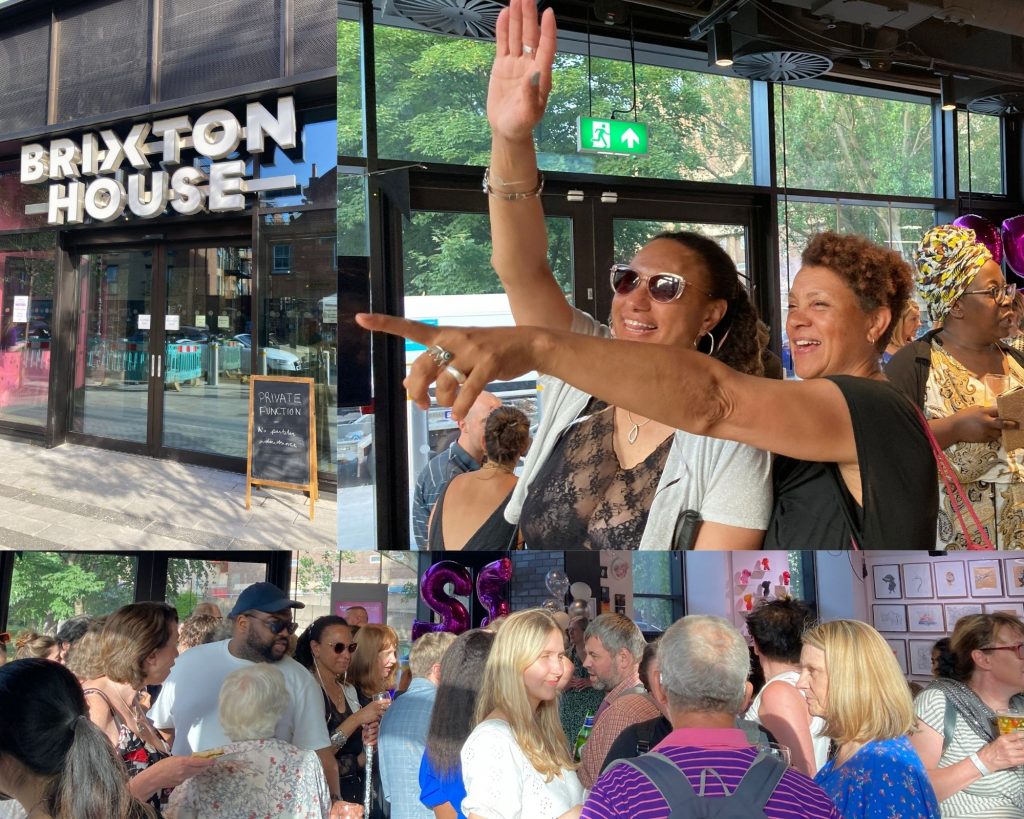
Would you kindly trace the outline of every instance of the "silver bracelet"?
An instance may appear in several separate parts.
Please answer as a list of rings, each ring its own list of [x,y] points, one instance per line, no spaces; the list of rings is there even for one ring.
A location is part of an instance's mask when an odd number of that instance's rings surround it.
[[[333,746],[337,748],[340,748],[344,746],[348,738],[348,736],[339,728],[330,736],[330,740]]]
[[[982,761],[977,752],[973,752],[968,757],[983,777],[991,774],[992,773]]]
[[[537,184],[534,189],[527,191],[506,193],[497,190],[492,186],[490,178],[490,169],[488,166],[485,170],[482,182],[482,191],[491,196],[507,201],[514,201],[539,196],[543,190],[544,186],[544,175],[538,170],[537,179]]]

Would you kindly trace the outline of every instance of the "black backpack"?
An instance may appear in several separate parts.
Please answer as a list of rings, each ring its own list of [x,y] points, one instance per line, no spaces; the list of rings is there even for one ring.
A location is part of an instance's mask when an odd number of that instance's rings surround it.
[[[670,759],[660,753],[652,752],[631,760],[621,760],[619,764],[629,765],[642,773],[656,787],[670,807],[667,819],[769,819],[763,810],[787,769],[784,762],[764,752],[759,753],[732,793],[728,791],[717,772],[710,768],[701,771],[700,792],[695,791],[688,778]],[[728,796],[703,796],[708,774],[719,780]]]

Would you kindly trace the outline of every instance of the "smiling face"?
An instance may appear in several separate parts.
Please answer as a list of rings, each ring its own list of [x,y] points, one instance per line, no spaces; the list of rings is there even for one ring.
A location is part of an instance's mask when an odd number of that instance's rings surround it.
[[[320,666],[336,676],[344,675],[348,669],[352,655],[346,648],[353,641],[351,629],[347,626],[337,625],[330,625],[323,629],[320,641],[310,640],[310,646],[311,652]],[[341,653],[336,652],[336,647],[346,647]]]
[[[889,308],[880,308],[870,313],[863,312],[856,295],[841,277],[827,267],[808,267],[801,268],[794,280],[789,295],[786,328],[796,373],[800,378],[805,379],[841,374],[867,376],[877,372],[878,353],[875,343],[889,325]]]
[[[801,650],[800,663],[800,674],[796,687],[804,694],[810,713],[814,716],[823,716],[828,694],[828,675],[826,667],[824,651],[809,645],[804,645]]]
[[[386,645],[378,651],[377,659],[379,675],[381,680],[389,680],[392,671],[397,664],[396,646],[392,645]]]
[[[540,656],[523,671],[523,681],[531,708],[535,711],[540,703],[553,700],[557,697],[559,682],[564,670],[562,659],[564,655],[563,642],[560,630],[553,630],[548,636]]]
[[[628,265],[643,277],[661,273],[673,273],[684,277],[688,283],[680,297],[668,303],[661,303],[651,299],[647,285],[642,283],[625,295],[615,294],[612,301],[611,324],[616,339],[676,345],[692,349],[697,339],[714,327],[725,313],[727,305],[724,299],[712,299],[705,294],[713,290],[710,278],[699,255],[673,239],[662,238],[653,240],[642,248]]]
[[[972,291],[986,290],[992,287],[1001,288],[1005,286],[1006,282],[999,265],[990,260],[981,269],[966,289],[971,293],[963,294],[953,307],[950,315],[952,319],[962,321],[966,327],[970,328],[972,337],[979,342],[990,343],[1011,335],[1014,317],[1012,300],[1004,298],[994,299],[987,293],[976,293]]]

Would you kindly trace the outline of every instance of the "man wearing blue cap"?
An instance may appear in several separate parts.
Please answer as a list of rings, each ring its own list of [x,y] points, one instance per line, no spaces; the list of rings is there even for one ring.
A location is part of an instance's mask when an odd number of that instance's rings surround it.
[[[243,589],[228,617],[233,621],[233,636],[228,640],[197,646],[179,656],[150,713],[153,723],[168,738],[174,755],[187,755],[220,747],[230,741],[224,733],[218,719],[218,699],[222,683],[231,672],[254,663],[273,663],[284,675],[289,694],[290,703],[275,732],[276,737],[302,748],[316,751],[321,760],[333,798],[337,798],[339,779],[336,762],[327,730],[321,693],[309,672],[287,654],[290,636],[296,629],[291,609],[304,608],[304,603],[289,599],[275,584],[260,582]]]

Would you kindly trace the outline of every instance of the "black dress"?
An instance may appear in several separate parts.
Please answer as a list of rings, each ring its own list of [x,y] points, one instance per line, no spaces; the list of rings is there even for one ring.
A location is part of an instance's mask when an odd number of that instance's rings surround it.
[[[462,551],[481,551],[504,550],[512,548],[516,543],[517,526],[506,521],[504,517],[504,513],[512,494],[511,490],[502,502],[463,546]],[[442,528],[443,507],[447,490],[451,484],[450,480],[443,488],[435,504],[428,535],[428,550],[433,551],[441,551],[445,549]]]
[[[361,729],[356,729],[340,749],[334,749],[339,771],[339,794],[344,801],[363,805],[365,788],[365,769],[359,762],[359,757],[364,751]],[[347,701],[344,712],[340,712],[325,692],[321,689],[324,699],[328,731],[332,735],[345,720],[353,715]]]
[[[827,377],[841,389],[850,412],[859,463],[862,488],[862,504],[858,504],[846,487],[837,464],[802,461],[778,455],[772,467],[775,501],[764,544],[764,549],[793,550],[875,549],[926,550],[934,548],[938,497],[938,478],[934,455],[917,411],[902,393],[887,382],[846,375]]]

